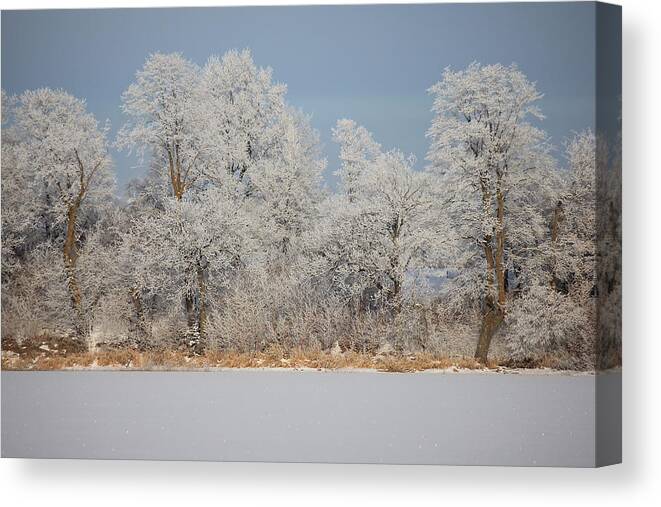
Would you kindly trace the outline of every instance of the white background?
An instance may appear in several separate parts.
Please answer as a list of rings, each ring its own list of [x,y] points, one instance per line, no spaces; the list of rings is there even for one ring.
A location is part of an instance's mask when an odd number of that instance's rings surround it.
[[[209,503],[220,505],[252,504],[285,505],[339,505],[370,504],[406,506],[425,502],[432,505],[546,506],[551,505],[650,505],[661,500],[660,436],[661,432],[659,377],[661,366],[661,307],[659,269],[661,262],[660,221],[661,185],[659,152],[661,148],[660,109],[661,2],[640,0],[623,0],[624,82],[624,378],[624,464],[602,469],[531,469],[517,468],[274,464],[254,463],[125,462],[68,460],[0,460],[0,498],[8,505],[128,505],[139,504],[164,506]],[[153,6],[256,4],[297,4],[301,1],[229,2],[197,0],[193,2],[161,0],[157,2],[135,1],[0,1],[2,9],[15,8]],[[312,3],[342,3],[318,1]]]

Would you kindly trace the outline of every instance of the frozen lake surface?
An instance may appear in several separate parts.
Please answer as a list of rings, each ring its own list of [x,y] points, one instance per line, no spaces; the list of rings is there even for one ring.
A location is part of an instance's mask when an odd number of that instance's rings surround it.
[[[593,466],[595,462],[595,375],[559,375],[455,373],[426,372],[413,374],[395,374],[361,371],[228,370],[209,372],[136,372],[118,371],[2,372],[2,457],[84,458],[310,462],[536,465],[541,466]]]

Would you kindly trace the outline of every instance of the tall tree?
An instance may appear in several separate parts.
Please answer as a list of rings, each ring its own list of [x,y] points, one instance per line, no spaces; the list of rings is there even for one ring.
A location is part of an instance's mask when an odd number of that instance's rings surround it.
[[[442,80],[429,89],[434,98],[433,111],[435,115],[427,135],[431,140],[428,158],[434,171],[440,174],[448,194],[446,213],[456,231],[455,235],[465,248],[480,256],[484,265],[481,277],[483,285],[481,300],[482,324],[475,355],[480,361],[486,361],[492,338],[504,320],[507,304],[507,251],[508,235],[518,235],[518,231],[510,226],[509,196],[516,187],[516,181],[524,179],[528,170],[536,166],[536,161],[529,156],[544,140],[544,135],[527,121],[531,118],[543,118],[535,104],[542,97],[536,88],[516,66],[488,65],[473,63],[464,71],[444,70]]]
[[[238,51],[230,50],[221,57],[211,56],[201,72],[201,77],[196,92],[196,101],[204,106],[200,108],[200,136],[205,147],[206,165],[206,175],[211,182],[223,182],[228,174],[237,180],[242,180],[256,162],[268,157],[280,140],[280,123],[286,112],[285,99],[286,86],[273,82],[271,69],[256,67],[249,50]]]
[[[196,98],[195,92],[199,82],[199,68],[187,60],[179,53],[166,54],[156,53],[147,58],[141,70],[136,73],[136,79],[122,95],[122,109],[129,119],[118,134],[117,142],[119,146],[131,149],[135,148],[144,160],[147,155],[151,156],[150,167],[156,170],[156,174],[165,174],[171,196],[181,201],[186,193],[195,185],[199,178],[202,147],[199,137],[202,132],[199,121],[201,104]],[[183,301],[189,321],[193,322],[195,309],[193,298],[189,294]],[[141,288],[136,286],[132,290],[132,298],[136,300],[136,307],[143,306],[139,300]],[[152,182],[160,182],[163,178],[155,177]]]
[[[60,240],[71,303],[77,315],[76,327],[80,334],[84,331],[84,318],[83,303],[76,268],[82,236],[80,223],[85,213],[108,201],[114,190],[114,181],[111,171],[111,161],[107,150],[106,129],[101,129],[93,115],[87,112],[84,102],[63,91],[46,89],[25,92],[18,97],[10,134],[15,141],[15,169],[23,175],[26,186],[20,194],[39,208],[26,216],[34,218],[42,216],[50,229],[63,226],[64,234]]]
[[[143,158],[147,155],[152,156],[166,172],[172,194],[176,199],[181,200],[186,191],[192,187],[199,175],[199,162],[201,147],[198,138],[200,131],[195,119],[199,116],[199,103],[194,100],[194,91],[199,79],[199,69],[178,53],[167,54],[155,53],[148,58],[141,70],[136,73],[136,79],[122,95],[122,110],[130,118],[119,132],[117,142],[120,147],[135,149]]]

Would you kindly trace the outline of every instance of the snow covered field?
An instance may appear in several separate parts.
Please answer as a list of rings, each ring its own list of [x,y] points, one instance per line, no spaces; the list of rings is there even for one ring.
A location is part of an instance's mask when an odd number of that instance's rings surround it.
[[[595,461],[595,375],[500,374],[427,372],[414,374],[388,374],[364,371],[226,370],[210,372],[2,372],[2,457],[223,460],[228,461],[297,461],[312,462],[535,465],[540,466],[593,466]],[[600,377],[606,382],[620,383],[619,372]]]

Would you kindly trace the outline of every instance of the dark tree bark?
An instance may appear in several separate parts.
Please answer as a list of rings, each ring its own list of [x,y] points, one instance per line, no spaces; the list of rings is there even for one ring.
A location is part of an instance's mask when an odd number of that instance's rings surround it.
[[[475,354],[475,358],[482,363],[487,363],[490,345],[494,336],[500,327],[504,319],[506,310],[506,285],[505,250],[506,235],[505,230],[505,198],[502,189],[502,175],[498,174],[496,186],[496,223],[494,233],[486,235],[483,240],[483,246],[486,263],[486,274],[485,295],[482,313],[482,323]],[[491,195],[486,185],[482,183],[483,202],[486,207],[491,205]]]

